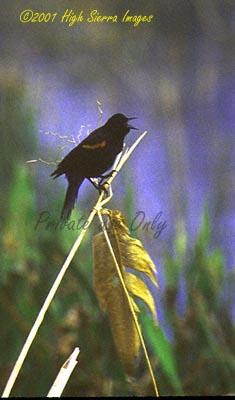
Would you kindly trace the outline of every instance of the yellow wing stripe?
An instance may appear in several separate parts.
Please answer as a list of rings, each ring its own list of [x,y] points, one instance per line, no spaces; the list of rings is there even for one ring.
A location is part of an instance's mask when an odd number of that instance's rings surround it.
[[[95,144],[91,145],[87,144],[82,145],[83,148],[88,149],[94,150],[100,148],[104,148],[106,146],[106,142],[104,139],[102,142]]]

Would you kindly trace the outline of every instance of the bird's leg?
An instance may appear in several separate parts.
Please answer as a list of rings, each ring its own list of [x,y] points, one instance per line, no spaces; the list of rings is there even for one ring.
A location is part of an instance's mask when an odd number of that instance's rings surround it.
[[[87,178],[94,187],[98,190],[100,190],[99,185],[94,182],[91,178],[87,177]]]
[[[105,184],[96,184],[91,178],[87,178],[92,184],[99,192],[100,195],[103,190],[108,197],[108,191],[105,187]]]
[[[99,183],[98,188],[100,195],[102,191],[104,191],[107,197],[109,194],[109,193],[106,187],[105,188],[106,183],[102,184]],[[108,186],[109,188],[109,185]]]
[[[99,184],[99,185],[102,184],[103,181],[107,178],[111,177],[115,172],[117,173],[118,171],[114,169],[111,171],[111,172],[105,175],[100,175],[99,177],[101,178]]]

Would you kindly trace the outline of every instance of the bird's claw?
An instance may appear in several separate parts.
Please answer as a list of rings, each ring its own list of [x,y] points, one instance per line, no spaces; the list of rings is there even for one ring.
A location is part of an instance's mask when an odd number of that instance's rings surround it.
[[[111,178],[109,177],[113,176],[113,174],[118,172],[118,171],[114,169],[108,174],[104,175],[100,175],[101,180],[100,178],[100,184],[102,184],[102,182],[107,178]]]
[[[109,194],[109,192],[107,188],[108,186],[109,188],[109,185],[105,183],[100,184],[102,183],[100,183],[98,186],[99,194],[101,194],[103,190],[105,193],[107,197]],[[107,187],[105,187],[106,185]]]

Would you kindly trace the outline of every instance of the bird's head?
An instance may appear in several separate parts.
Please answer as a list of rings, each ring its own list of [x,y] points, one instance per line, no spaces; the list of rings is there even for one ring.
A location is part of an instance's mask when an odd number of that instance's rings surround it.
[[[131,129],[137,130],[138,129],[129,124],[129,120],[130,121],[137,118],[135,117],[127,117],[123,114],[119,113],[115,114],[114,114],[107,122],[108,125],[119,128],[127,128],[129,133],[130,128]]]

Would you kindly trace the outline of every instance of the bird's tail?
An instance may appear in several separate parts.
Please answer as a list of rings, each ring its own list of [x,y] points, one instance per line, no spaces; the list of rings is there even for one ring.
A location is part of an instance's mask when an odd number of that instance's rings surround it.
[[[85,178],[81,178],[78,182],[77,180],[76,183],[72,182],[69,182],[63,207],[61,214],[61,218],[62,220],[66,220],[69,219],[70,216],[75,204],[76,198],[77,200],[78,191],[84,179]]]

